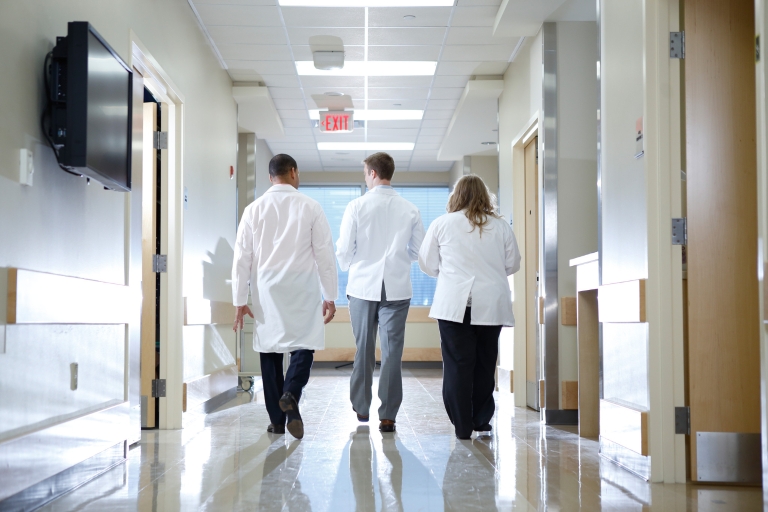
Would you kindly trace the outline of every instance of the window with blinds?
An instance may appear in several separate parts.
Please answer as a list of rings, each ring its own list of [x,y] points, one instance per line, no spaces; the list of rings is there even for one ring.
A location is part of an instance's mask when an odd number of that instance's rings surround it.
[[[347,204],[364,193],[365,186],[324,186],[302,185],[301,192],[318,201],[322,205],[331,226],[334,243],[338,240],[341,221]],[[424,226],[426,230],[434,219],[445,213],[449,192],[448,186],[411,186],[409,187],[393,187],[400,195],[414,204],[419,208]],[[413,297],[410,305],[417,306],[431,306],[436,284],[436,280],[424,274],[418,267],[418,263],[413,263],[411,270],[411,277],[413,288]],[[339,270],[339,299],[336,304],[346,306],[348,302],[345,294],[348,277],[348,273]]]

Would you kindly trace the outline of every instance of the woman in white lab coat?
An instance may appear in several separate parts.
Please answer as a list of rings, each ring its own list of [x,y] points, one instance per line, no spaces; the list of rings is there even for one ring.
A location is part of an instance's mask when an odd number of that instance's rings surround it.
[[[493,396],[499,336],[502,326],[514,326],[511,295],[507,277],[520,269],[520,255],[515,237],[510,225],[496,213],[495,197],[477,175],[465,175],[457,182],[448,202],[446,214],[438,218],[430,225],[419,253],[419,266],[426,274],[437,278],[436,290],[429,316],[438,320],[443,361],[443,398],[446,410],[459,439],[469,439],[473,431],[488,432],[495,409]]]

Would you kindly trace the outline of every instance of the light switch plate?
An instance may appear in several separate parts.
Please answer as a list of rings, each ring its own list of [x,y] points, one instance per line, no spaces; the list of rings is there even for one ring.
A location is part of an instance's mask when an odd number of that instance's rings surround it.
[[[29,186],[33,186],[34,165],[33,156],[33,152],[25,148],[20,150],[19,177],[19,181],[21,185]]]

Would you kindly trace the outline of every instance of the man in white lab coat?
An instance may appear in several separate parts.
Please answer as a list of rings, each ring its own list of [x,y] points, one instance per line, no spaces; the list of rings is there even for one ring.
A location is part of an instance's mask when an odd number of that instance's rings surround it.
[[[324,324],[333,319],[338,291],[338,279],[330,226],[319,203],[298,191],[299,175],[296,161],[288,155],[278,154],[270,161],[269,170],[272,187],[262,196],[246,207],[238,229],[232,276],[233,298],[237,311],[235,331],[242,328],[245,313],[254,318],[254,349],[260,356],[265,403],[271,422],[268,431],[275,434],[284,434],[286,426],[294,437],[301,439],[305,430],[298,406],[302,391],[308,380],[315,350],[324,349]],[[283,353],[291,353],[289,368],[283,376]],[[247,306],[249,288],[251,292],[253,311]]]
[[[365,181],[369,192],[348,204],[342,220],[336,255],[341,269],[349,272],[347,291],[352,327],[357,349],[350,384],[350,399],[359,421],[368,422],[372,395],[372,382],[375,365],[376,332],[378,328],[381,345],[381,369],[378,392],[381,403],[378,412],[381,432],[394,432],[396,416],[402,401],[401,363],[404,343],[405,325],[412,295],[410,272],[412,262],[416,261],[424,235],[424,229],[418,208],[398,194],[390,185],[395,169],[393,158],[385,153],[375,153],[364,160]]]

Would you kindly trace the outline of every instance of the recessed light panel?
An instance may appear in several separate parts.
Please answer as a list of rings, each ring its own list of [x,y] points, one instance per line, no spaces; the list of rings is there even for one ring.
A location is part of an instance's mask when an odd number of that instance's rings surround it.
[[[452,7],[454,4],[454,0],[279,0],[279,6],[286,6],[323,7]]]
[[[366,121],[404,120],[421,120],[425,111],[421,110],[361,110],[354,110],[355,120]],[[320,109],[313,109],[309,110],[310,120],[320,120]]]
[[[318,142],[317,149],[321,151],[358,151],[362,150],[367,151],[412,151],[414,147],[414,143],[395,142]]]
[[[297,73],[302,76],[430,76],[435,74],[437,62],[433,61],[347,61],[341,69],[326,70],[316,69],[313,61],[296,61]]]

